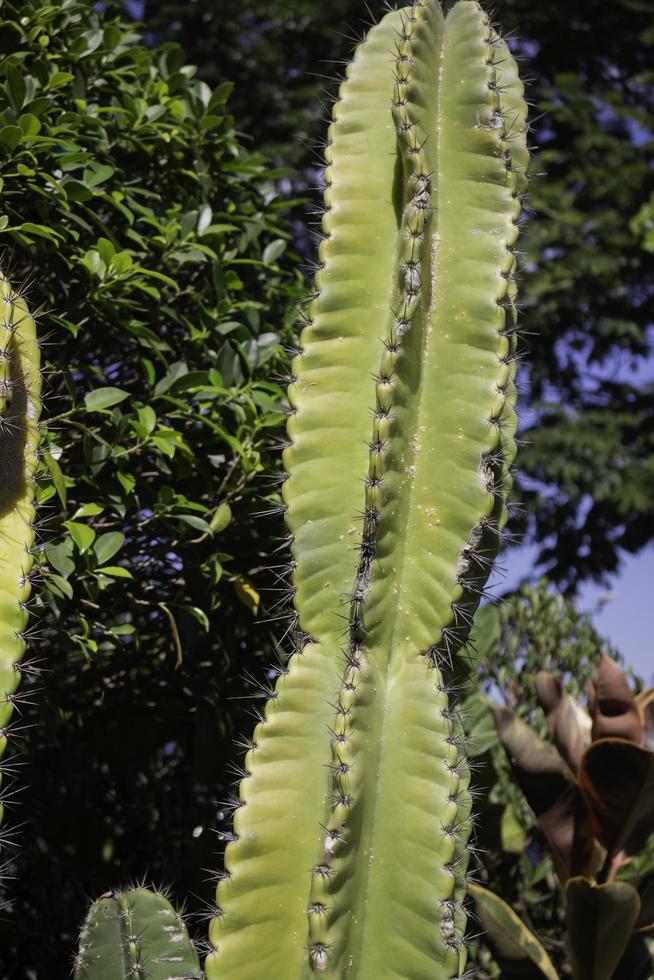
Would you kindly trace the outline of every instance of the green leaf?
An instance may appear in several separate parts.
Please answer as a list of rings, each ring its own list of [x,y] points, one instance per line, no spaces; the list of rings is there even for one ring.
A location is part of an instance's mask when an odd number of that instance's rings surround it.
[[[108,386],[95,389],[87,394],[84,399],[86,407],[88,411],[101,411],[120,403],[129,396],[127,392],[115,387]]]
[[[153,409],[149,406],[145,406],[138,409],[138,417],[139,421],[143,426],[147,434],[152,432],[155,428],[157,423],[157,417]]]
[[[73,521],[66,521],[65,525],[68,529],[80,553],[83,554],[91,547],[96,537],[96,533],[92,528],[87,525]]]
[[[181,521],[187,524],[191,527],[204,533],[212,533],[210,525],[203,519],[195,515],[185,514],[176,514],[171,516],[173,516],[175,520]]]
[[[71,558],[73,546],[72,541],[64,539],[63,541],[57,542],[48,542],[45,546],[45,554],[47,562],[58,571],[64,579],[67,579],[75,569],[75,565]]]
[[[233,582],[236,593],[241,602],[247,607],[253,616],[257,616],[260,602],[260,596],[248,579],[243,576],[238,576]]]
[[[502,977],[508,980],[558,980],[558,976],[545,950],[537,938],[527,928],[506,902],[490,891],[476,884],[470,884],[470,892],[475,904],[475,912],[491,952],[502,972]]]
[[[11,125],[6,125],[0,129],[0,142],[10,149],[14,149],[20,142],[23,136],[23,131],[19,126]]]
[[[610,980],[628,944],[640,910],[640,900],[635,888],[623,882],[616,882],[600,885],[585,877],[574,877],[567,884],[566,893],[568,933],[567,940],[575,980]]]
[[[47,239],[54,243],[59,243],[62,237],[60,233],[46,226],[30,222],[24,222],[9,229],[11,232],[22,232],[28,235],[35,235],[39,237]]]
[[[18,124],[24,136],[31,136],[36,135],[40,132],[42,125],[37,116],[31,113],[25,113],[20,116],[18,120]]]
[[[225,529],[229,524],[231,522],[232,516],[231,508],[227,502],[223,502],[217,508],[209,524],[211,531],[215,533],[219,533]]]
[[[114,578],[119,578],[132,579],[133,577],[132,573],[126,568],[119,566],[104,566],[95,569],[95,573],[99,575],[100,574]]]
[[[15,66],[10,64],[6,69],[7,88],[9,96],[13,109],[17,112],[21,109],[25,101],[27,89],[25,81],[22,75]]]
[[[48,588],[53,592],[63,598],[72,599],[74,595],[73,589],[71,585],[66,579],[61,576],[51,572],[47,578]]]
[[[124,623],[126,624],[120,624],[109,628],[107,632],[113,635],[132,635],[136,632],[135,627],[131,624]]]
[[[97,559],[98,565],[102,565],[117,553],[123,546],[125,542],[125,535],[121,532],[113,531],[101,535],[95,542],[93,547],[94,553]]]
[[[102,506],[96,503],[89,502],[89,503],[83,505],[78,508],[73,515],[73,520],[84,517],[91,517],[100,515],[104,509]]]
[[[286,242],[282,239],[275,239],[266,246],[263,252],[262,258],[264,263],[268,264],[272,264],[282,255],[286,248]]]
[[[184,611],[188,613],[204,628],[205,632],[209,632],[210,625],[209,620],[205,612],[201,608],[194,606],[185,606]]]
[[[43,458],[50,473],[56,490],[60,500],[65,509],[67,501],[67,494],[66,481],[62,471],[56,459],[49,452],[44,452]]]
[[[47,88],[51,89],[60,88],[74,80],[75,75],[67,71],[55,71],[48,80]]]
[[[469,735],[469,755],[473,758],[482,754],[498,744],[499,738],[494,719],[487,699],[483,694],[475,693],[466,698],[463,710],[466,718]]]
[[[115,167],[107,164],[103,164],[93,163],[84,171],[83,180],[86,186],[90,188],[94,188],[107,181],[115,172]]]
[[[200,210],[197,225],[197,231],[198,235],[202,235],[206,230],[210,226],[213,214],[212,209],[208,204],[203,204]]]
[[[500,822],[500,831],[502,848],[505,853],[523,854],[527,844],[525,833],[518,819],[515,811],[512,805],[508,803],[503,810]]]

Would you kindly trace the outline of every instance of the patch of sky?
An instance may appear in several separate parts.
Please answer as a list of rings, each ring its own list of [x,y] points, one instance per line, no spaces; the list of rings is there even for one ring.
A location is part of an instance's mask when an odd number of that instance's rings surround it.
[[[654,580],[654,543],[635,555],[622,553],[619,571],[608,577],[607,584],[586,583],[581,586],[575,604],[579,611],[587,614],[599,634],[607,638],[620,651],[626,662],[647,685],[654,683],[654,651],[652,645],[652,635],[654,631],[654,617],[651,600],[651,584]],[[543,568],[537,564],[539,546],[526,545],[505,550],[501,556],[500,571],[494,574],[490,583],[491,592],[498,594],[508,593],[526,583],[535,584],[543,574]]]

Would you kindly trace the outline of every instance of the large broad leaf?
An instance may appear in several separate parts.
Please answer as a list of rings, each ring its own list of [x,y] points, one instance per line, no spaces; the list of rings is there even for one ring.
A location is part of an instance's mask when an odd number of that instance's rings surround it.
[[[641,905],[640,913],[636,926],[636,932],[645,932],[654,934],[654,872],[650,872],[644,876],[638,883],[637,889],[640,897]]]
[[[609,737],[623,738],[640,745],[643,739],[643,726],[640,712],[626,677],[616,662],[604,654],[589,690],[589,708],[592,719],[592,740]]]
[[[601,886],[586,878],[576,877],[568,882],[566,889],[569,954],[575,980],[610,980],[628,945],[640,910],[640,900],[637,892],[630,884],[615,881]]]
[[[539,941],[514,912],[507,903],[490,891],[474,883],[470,888],[470,893],[475,903],[476,916],[484,932],[484,937],[492,953],[506,980],[558,980],[557,974],[545,950]]]
[[[630,853],[637,853],[654,828],[654,753],[623,739],[601,739],[592,745],[582,757],[579,775],[579,784],[589,807],[594,834],[609,851],[616,852],[624,848]]]
[[[573,772],[577,771],[582,754],[591,742],[592,719],[576,700],[566,691],[558,677],[546,671],[542,671],[535,675],[534,683],[539,700],[545,713],[548,730],[559,751]]]
[[[496,705],[491,705],[500,739],[510,761],[517,780],[538,822],[552,855],[557,874],[564,882],[570,875],[590,870],[595,864],[594,847],[587,809],[572,773],[555,748],[545,741],[528,725],[510,710]]]
[[[611,980],[651,980],[654,975],[654,934],[637,934],[632,937]]]
[[[638,694],[635,699],[642,719],[644,730],[643,744],[647,748],[654,751],[654,686]]]

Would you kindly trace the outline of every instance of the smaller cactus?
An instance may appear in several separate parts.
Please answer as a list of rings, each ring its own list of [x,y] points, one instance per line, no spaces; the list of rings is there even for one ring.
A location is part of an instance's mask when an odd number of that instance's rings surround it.
[[[92,904],[82,930],[74,975],[75,980],[127,980],[132,977],[141,980],[203,980],[197,953],[189,937],[185,924],[164,895],[143,888],[105,894]]]

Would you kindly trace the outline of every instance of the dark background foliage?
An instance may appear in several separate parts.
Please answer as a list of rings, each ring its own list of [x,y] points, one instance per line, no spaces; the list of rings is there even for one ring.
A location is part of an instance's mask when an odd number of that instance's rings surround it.
[[[207,828],[218,826],[232,756],[232,726],[247,669],[258,677],[274,655],[268,627],[253,628],[260,598],[249,576],[270,557],[271,520],[261,538],[253,516],[265,487],[259,476],[272,468],[269,441],[282,422],[283,391],[278,382],[282,338],[291,336],[298,275],[278,267],[289,237],[271,165],[242,145],[225,103],[231,86],[208,88],[173,42],[155,50],[145,46],[129,21],[120,24],[84,3],[46,4],[15,2],[0,7],[0,151],[2,198],[0,234],[10,272],[42,314],[48,416],[39,494],[42,542],[34,646],[44,669],[37,694],[24,685],[18,726],[25,725],[27,770],[16,782],[22,805],[15,819],[30,814],[24,849],[8,868],[18,879],[6,888],[0,938],[7,976],[66,977],[87,897],[140,874],[175,883],[178,895],[211,896],[203,868],[216,867],[216,843]],[[37,944],[33,938],[45,918],[49,923]]]
[[[0,242],[17,283],[30,282],[29,302],[44,309],[41,332],[48,337],[48,429],[40,493],[43,516],[38,634],[32,646],[45,671],[20,707],[25,766],[17,780],[21,851],[12,847],[0,925],[4,977],[45,980],[67,976],[86,899],[141,874],[173,885],[195,914],[213,895],[205,870],[219,867],[217,830],[224,826],[235,732],[248,730],[283,628],[271,626],[258,598],[276,585],[272,550],[283,530],[275,514],[255,518],[278,463],[270,442],[282,425],[284,342],[292,340],[295,303],[304,289],[297,252],[310,262],[316,246],[306,227],[319,201],[321,134],[338,74],[372,15],[359,0],[295,0],[91,3],[6,0],[0,4]],[[622,549],[637,551],[653,536],[654,407],[643,366],[650,344],[648,311],[654,284],[653,70],[654,27],[650,0],[554,0],[546,8],[521,0],[503,0],[495,11],[531,78],[533,142],[537,144],[522,291],[526,357],[521,492],[527,508],[521,527],[538,542],[549,574],[565,589],[615,568]],[[517,862],[500,838],[490,840],[489,873],[520,902],[534,895],[534,862]],[[498,784],[495,827],[511,800],[523,836],[531,826],[506,778]],[[598,642],[591,636],[561,668],[571,678],[589,671]],[[523,649],[539,652],[533,608],[515,620]],[[543,621],[559,623],[565,639],[581,629],[568,608],[555,607]],[[480,665],[483,683],[524,685],[524,675],[499,678]],[[486,662],[515,657],[506,645],[489,650]]]

